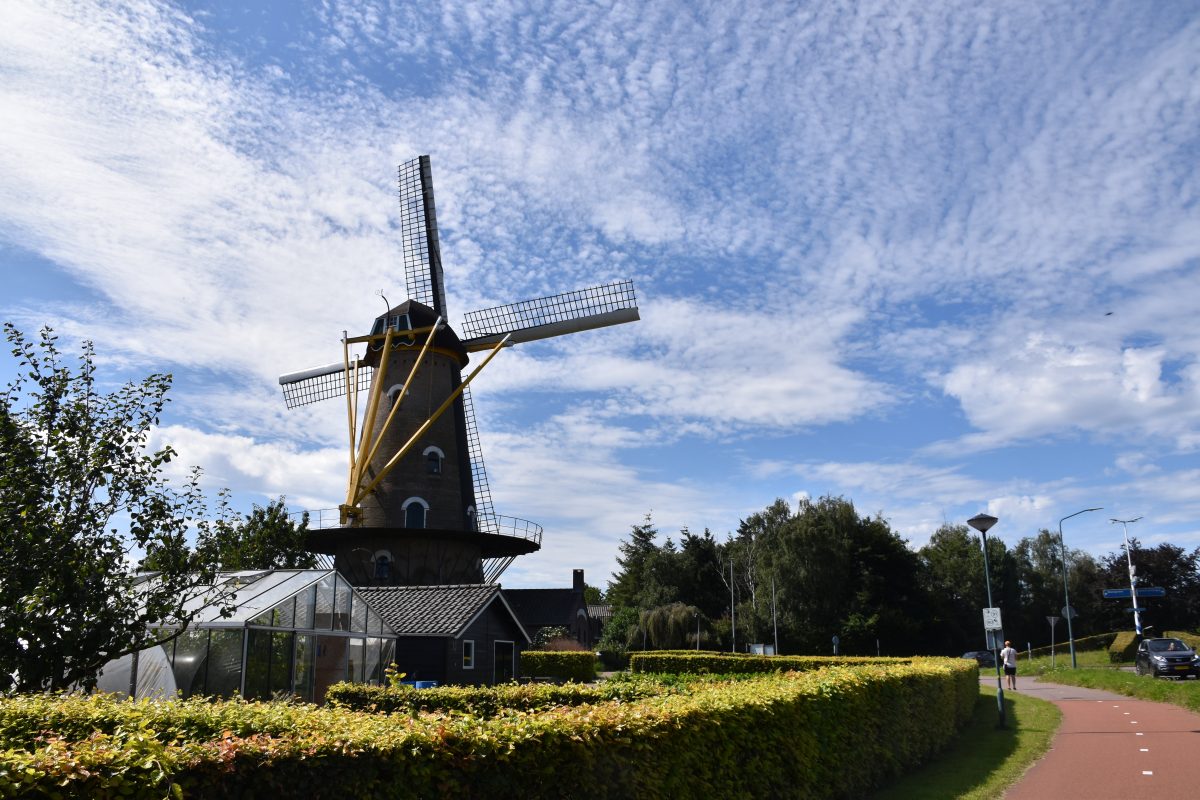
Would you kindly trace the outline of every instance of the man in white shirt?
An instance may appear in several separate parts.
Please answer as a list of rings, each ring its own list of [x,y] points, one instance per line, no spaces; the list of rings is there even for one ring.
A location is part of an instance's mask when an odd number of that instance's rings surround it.
[[[1017,652],[1011,645],[1011,641],[1005,641],[1005,647],[999,652],[1003,663],[1004,672],[1007,678],[1008,688],[1015,691],[1016,687],[1017,656]]]

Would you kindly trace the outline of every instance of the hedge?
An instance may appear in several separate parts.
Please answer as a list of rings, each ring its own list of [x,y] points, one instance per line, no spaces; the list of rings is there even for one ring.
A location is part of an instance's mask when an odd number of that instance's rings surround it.
[[[492,687],[470,687],[448,686],[425,689],[381,687],[361,684],[339,683],[327,689],[326,701],[334,706],[361,711],[372,711],[384,713],[407,712],[438,712],[468,714],[480,717],[493,717],[500,713],[516,711],[527,712],[615,700],[633,701],[670,691],[660,685],[607,682],[598,686],[571,683],[563,685],[541,684],[503,684]]]
[[[520,674],[526,677],[545,677],[583,682],[594,681],[596,676],[595,669],[596,654],[591,651],[552,651],[522,650],[520,656]]]
[[[1109,663],[1120,663],[1133,661],[1138,643],[1138,638],[1134,632],[1124,631],[1116,633],[1108,649]]]
[[[71,698],[40,696],[0,700],[0,719],[29,719],[33,725],[9,725],[0,741],[0,796],[236,798],[269,796],[415,798],[474,796],[538,798],[686,798],[786,796],[797,798],[858,798],[948,746],[971,715],[978,693],[978,666],[960,659],[915,659],[908,665],[845,667],[771,675],[734,683],[701,685],[694,691],[628,702],[615,701],[486,719],[436,714],[388,715],[302,705],[204,701],[122,702],[106,696]],[[97,720],[105,724],[79,735]]]
[[[1074,639],[1075,650],[1079,652],[1084,651],[1105,650],[1110,648],[1118,634],[1114,632],[1108,632]],[[1054,652],[1060,654],[1069,650],[1069,641],[1061,641],[1054,644],[1032,649],[1031,653],[1035,656],[1047,656]]]
[[[630,667],[632,672],[657,673],[715,673],[719,674],[758,673],[781,671],[804,671],[834,666],[910,664],[911,659],[895,658],[825,656],[765,656],[745,654],[724,654],[689,651],[644,651],[630,654]]]

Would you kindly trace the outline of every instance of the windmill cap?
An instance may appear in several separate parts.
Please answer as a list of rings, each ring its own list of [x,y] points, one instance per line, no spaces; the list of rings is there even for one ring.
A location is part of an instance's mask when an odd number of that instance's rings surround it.
[[[435,310],[419,302],[410,299],[390,309],[387,314],[376,317],[373,330],[386,329],[387,318],[404,315],[408,315],[410,325],[412,329],[427,328],[433,325],[439,316]],[[452,352],[459,362],[459,369],[465,368],[469,361],[469,356],[457,333],[443,320],[442,328],[434,335],[433,347],[446,351]],[[372,366],[378,366],[379,352],[369,348],[364,362]],[[424,335],[417,335],[414,345],[418,350],[424,340]]]

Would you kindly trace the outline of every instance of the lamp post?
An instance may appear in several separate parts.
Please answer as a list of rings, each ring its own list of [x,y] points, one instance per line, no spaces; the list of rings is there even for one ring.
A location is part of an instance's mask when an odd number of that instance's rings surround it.
[[[990,572],[988,558],[986,532],[999,521],[996,517],[981,513],[968,520],[968,524],[981,533],[984,561],[985,584],[987,593],[988,609],[993,608],[990,584]],[[1000,661],[996,648],[992,648],[995,655],[995,661],[997,684],[998,727],[1004,728],[1006,724]],[[992,645],[996,644],[993,637]]]
[[[694,614],[696,622],[696,650],[699,651],[700,647],[700,626],[699,611],[695,611]]]
[[[1127,529],[1127,524],[1139,521],[1142,517],[1126,520],[1110,518],[1110,523],[1122,523],[1124,531],[1124,540],[1130,581],[1134,623],[1136,635],[1141,638],[1143,631],[1139,614],[1135,569],[1132,563],[1130,544]]]
[[[1064,607],[1063,614],[1067,617],[1067,622],[1072,669],[1078,668],[1074,643],[1072,621],[1074,614],[1069,602],[1068,573],[1067,553],[1062,531],[1062,522],[1080,514],[1103,509],[1101,506],[1082,510],[1066,516],[1059,520],[1058,527],[1063,560],[1064,584]]]

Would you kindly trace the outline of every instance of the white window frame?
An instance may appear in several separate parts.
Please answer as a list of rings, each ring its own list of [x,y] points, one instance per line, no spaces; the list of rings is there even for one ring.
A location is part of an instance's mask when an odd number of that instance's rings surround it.
[[[462,661],[462,670],[475,670],[476,658],[475,640],[463,640]]]
[[[428,474],[439,475],[443,474],[444,468],[445,455],[441,448],[432,445],[422,450],[422,456],[427,465],[427,470]],[[438,466],[436,471],[428,471],[429,454],[436,454],[438,458]]]
[[[420,529],[424,529],[428,528],[428,516],[430,509],[429,503],[422,498],[417,496],[413,496],[405,500],[401,507],[403,514],[404,512],[405,527],[408,528],[408,510],[411,505],[416,504],[420,505],[423,509],[423,524]]]

